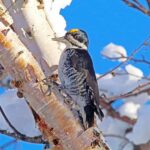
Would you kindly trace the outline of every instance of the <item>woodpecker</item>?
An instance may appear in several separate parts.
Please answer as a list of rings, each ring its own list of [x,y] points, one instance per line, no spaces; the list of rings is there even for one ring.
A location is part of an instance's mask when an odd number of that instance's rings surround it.
[[[60,57],[58,68],[58,75],[60,79],[61,83],[61,86],[65,91],[72,99],[76,106],[76,109],[79,115],[80,121],[85,129],[89,128],[93,126],[94,126],[94,119],[95,113],[99,118],[101,121],[104,116],[104,115],[100,108],[99,103],[99,93],[98,86],[92,61],[90,56],[87,50],[89,41],[88,42],[88,37],[85,31],[78,29],[71,29],[66,33],[64,37],[54,38],[53,39],[53,40],[65,43],[66,47],[62,53]]]

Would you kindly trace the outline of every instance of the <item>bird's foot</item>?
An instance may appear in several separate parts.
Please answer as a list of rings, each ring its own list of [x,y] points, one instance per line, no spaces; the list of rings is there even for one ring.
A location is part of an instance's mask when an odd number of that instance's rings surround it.
[[[69,95],[67,95],[64,100],[64,103],[70,108],[72,108],[74,104],[74,103]]]

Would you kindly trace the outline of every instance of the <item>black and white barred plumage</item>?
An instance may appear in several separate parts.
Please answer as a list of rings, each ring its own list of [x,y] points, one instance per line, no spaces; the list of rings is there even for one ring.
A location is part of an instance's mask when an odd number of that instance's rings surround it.
[[[59,63],[58,68],[58,73],[61,83],[64,88],[66,92],[73,100],[77,107],[76,109],[79,113],[79,115],[82,120],[82,121],[84,128],[88,128],[93,126],[94,124],[94,113],[96,113],[99,118],[102,119],[103,115],[103,113],[100,108],[99,105],[99,94],[97,82],[93,65],[91,58],[87,51],[88,39],[86,34],[83,30],[73,29],[66,33],[64,39],[67,40],[63,43],[66,43],[67,47],[62,53]]]

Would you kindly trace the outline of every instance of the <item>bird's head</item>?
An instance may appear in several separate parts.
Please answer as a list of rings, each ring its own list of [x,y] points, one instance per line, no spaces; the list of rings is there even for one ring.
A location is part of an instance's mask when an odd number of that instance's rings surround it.
[[[58,41],[66,44],[67,48],[69,48],[73,47],[87,49],[88,45],[88,37],[85,31],[78,29],[72,29],[68,31],[65,35],[65,36],[57,38],[53,38],[54,41]]]

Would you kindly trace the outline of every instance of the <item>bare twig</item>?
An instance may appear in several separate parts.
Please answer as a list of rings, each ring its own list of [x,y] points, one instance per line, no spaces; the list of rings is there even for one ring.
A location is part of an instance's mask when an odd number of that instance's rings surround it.
[[[150,10],[150,0],[146,0],[149,8]]]
[[[105,73],[99,77],[98,76],[97,80],[104,77],[105,76],[114,71],[120,67],[125,64],[134,57],[134,55],[140,51],[148,42],[149,38],[150,40],[150,35],[138,48],[136,48],[126,60],[126,61],[123,62],[118,65],[109,71]]]
[[[141,85],[140,85],[134,89],[129,92],[119,95],[110,97],[108,99],[106,96],[107,101],[111,102],[117,100],[118,99],[122,99],[127,98],[132,96],[136,96],[143,93],[148,93],[149,95],[150,91],[150,82],[146,82],[148,83],[145,83]]]
[[[126,72],[120,72],[122,73],[117,72],[113,72],[114,77],[116,75],[121,75],[119,76],[124,75],[129,75],[140,79],[144,79],[148,81],[150,81],[150,77],[145,76],[141,76],[134,74]]]
[[[39,136],[31,137],[25,136],[21,136],[15,133],[11,133],[6,130],[0,130],[0,133],[5,135],[10,136],[18,140],[20,140],[32,143],[45,144],[47,144],[47,141],[43,139],[41,135]]]
[[[142,59],[135,58],[131,58],[130,60],[137,63],[144,63],[145,64],[150,65],[150,61],[145,59],[145,57],[142,57]],[[123,59],[127,59],[129,58],[124,56],[118,57],[114,57],[112,58],[108,56],[104,55],[103,56],[111,60],[116,60]]]
[[[132,1],[140,7],[144,9],[144,7],[138,0],[134,0]]]
[[[147,15],[150,15],[150,11],[145,8],[138,0],[133,0],[132,2],[128,0],[121,0],[124,2],[130,7],[134,8],[138,10]]]
[[[108,103],[103,99],[100,100],[101,103],[100,103],[102,107],[106,109],[107,110],[107,114],[112,117],[115,118],[116,118],[122,121],[130,124],[133,125],[136,123],[136,119],[130,119],[129,117],[125,116],[120,116],[120,114],[114,110],[110,104],[111,103]]]
[[[8,124],[13,130],[16,134],[20,134],[22,137],[22,135],[11,123],[4,112],[1,106],[0,107],[0,111],[2,114],[4,118]]]
[[[102,107],[106,109],[107,110],[107,114],[112,117],[115,118],[119,119],[120,120],[130,124],[133,125],[136,123],[136,119],[132,119],[126,116],[120,116],[120,114],[113,109],[111,105],[112,101],[114,101],[118,99],[129,98],[127,97],[135,96],[142,93],[148,93],[149,95],[150,91],[150,86],[149,88],[150,82],[149,82],[147,83],[146,83],[142,85],[141,85],[129,92],[122,95],[110,97],[110,98],[105,97],[105,99],[108,99],[106,100],[110,102],[109,103],[104,100],[104,98],[101,97],[100,103]]]
[[[30,137],[27,136],[19,132],[11,123],[4,112],[1,106],[0,107],[0,111],[2,114],[4,118],[10,127],[13,129],[14,133],[10,133],[4,130],[0,130],[0,133],[8,135],[16,138],[17,139],[27,141],[33,143],[45,143],[47,142],[43,140],[41,134],[40,136]]]

